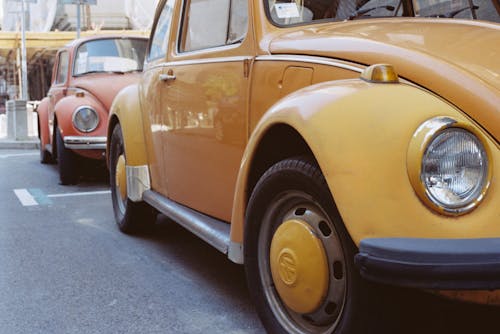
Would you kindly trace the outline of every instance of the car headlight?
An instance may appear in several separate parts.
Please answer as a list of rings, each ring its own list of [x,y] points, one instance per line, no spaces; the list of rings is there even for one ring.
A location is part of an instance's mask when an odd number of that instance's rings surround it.
[[[99,116],[97,112],[91,107],[87,106],[80,106],[74,111],[73,118],[73,124],[79,131],[84,132],[90,132],[96,129],[99,123]]]
[[[469,125],[444,117],[440,117],[429,120],[420,126],[415,135],[410,146],[408,161],[408,167],[410,179],[417,193],[424,202],[439,212],[452,215],[467,213],[478,205],[483,198],[489,185],[490,171],[488,153],[479,133]]]

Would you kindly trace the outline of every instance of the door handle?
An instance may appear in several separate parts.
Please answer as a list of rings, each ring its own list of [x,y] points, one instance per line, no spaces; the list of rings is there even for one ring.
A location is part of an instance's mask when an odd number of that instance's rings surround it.
[[[176,77],[174,74],[168,73],[170,74],[160,74],[159,79],[160,77],[160,80],[165,82],[169,81],[173,81],[177,78]]]

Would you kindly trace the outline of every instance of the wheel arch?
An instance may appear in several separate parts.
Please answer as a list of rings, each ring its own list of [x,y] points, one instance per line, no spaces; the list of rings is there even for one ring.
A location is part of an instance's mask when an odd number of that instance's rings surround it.
[[[452,235],[458,237],[462,231],[459,226],[450,232],[449,217],[437,216],[418,199],[408,177],[407,162],[408,145],[416,130],[426,120],[439,116],[448,116],[468,122],[463,113],[442,99],[418,87],[404,83],[386,84],[371,83],[356,79],[333,82],[326,82],[308,87],[291,94],[278,102],[265,113],[253,131],[244,154],[237,182],[232,213],[231,242],[243,248],[245,216],[249,195],[262,172],[276,160],[292,155],[308,154],[315,158],[325,178],[344,224],[356,245],[365,237],[391,237],[403,234],[409,237],[422,237]],[[485,222],[491,219],[493,208],[485,203],[493,198],[487,198],[483,207],[459,219],[471,224],[478,219]],[[439,221],[444,224],[432,224]]]
[[[308,144],[300,133],[293,127],[288,124],[282,123],[278,123],[271,126],[264,134],[254,152],[250,165],[244,197],[247,203],[260,177],[264,174],[266,170],[279,161],[296,156],[305,156],[311,159],[316,159]]]
[[[231,243],[229,249],[228,257],[234,262],[242,264],[244,261],[243,254],[244,218],[247,206],[251,195],[259,179],[271,166],[280,161],[289,158],[297,156],[304,156],[315,161],[314,155],[307,142],[298,130],[288,123],[284,122],[269,123],[266,128],[259,133],[253,135],[245,152],[242,165],[238,176],[232,214],[231,231]]]
[[[48,111],[49,103],[49,99],[46,97],[41,101],[36,110],[38,117],[38,136],[40,140],[40,145],[45,145],[50,143],[49,138],[50,138],[49,123],[48,125],[49,119]]]
[[[267,169],[280,160],[296,156],[306,156],[315,160],[321,172],[325,175],[323,157],[324,145],[321,141],[324,136],[330,137],[334,136],[327,123],[319,124],[315,119],[327,115],[330,122],[339,116],[337,111],[331,112],[344,97],[353,95],[369,86],[374,85],[356,79],[339,82],[328,82],[310,86],[295,92],[281,99],[266,112],[253,130],[245,150],[237,181],[232,214],[231,227],[231,243],[243,245],[246,210],[251,194],[257,182]],[[229,256],[233,261],[239,257],[230,253]],[[331,89],[331,94],[325,96],[324,92],[327,89]],[[330,187],[331,196],[335,197]]]
[[[141,107],[139,93],[139,85],[130,85],[120,91],[115,98],[109,112],[107,132],[107,155],[106,160],[109,165],[109,154],[110,142],[113,130],[118,123],[121,126],[124,144],[124,148],[127,159],[127,165],[132,166],[140,166],[148,164],[147,154]]]

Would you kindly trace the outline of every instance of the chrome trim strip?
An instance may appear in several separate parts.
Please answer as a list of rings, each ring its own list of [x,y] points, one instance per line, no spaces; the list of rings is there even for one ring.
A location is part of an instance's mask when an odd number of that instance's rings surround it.
[[[235,263],[240,264],[244,264],[244,259],[243,244],[230,241],[228,252],[228,258]]]
[[[260,61],[292,61],[306,63],[311,63],[332,66],[341,68],[361,73],[366,68],[361,65],[358,67],[344,63],[340,61],[323,57],[311,56],[285,55],[262,55],[256,57],[255,60]],[[249,59],[253,59],[253,57],[247,56],[237,56],[233,57],[217,57],[200,59],[172,61],[173,62],[165,62],[157,64],[148,69],[172,66],[181,66],[201,64],[205,64],[227,62],[237,62]]]
[[[165,62],[157,64],[147,70],[153,69],[172,66],[173,67],[178,66],[182,66],[202,64],[209,64],[227,62],[240,62],[244,61],[248,59],[252,59],[252,57],[244,56],[240,56],[236,57],[218,57],[201,59],[191,60],[182,60],[169,62]]]
[[[230,224],[205,215],[168,199],[153,190],[146,190],[143,195],[144,201],[178,223],[224,254],[228,254],[228,249],[230,242]]]
[[[247,59],[252,59],[252,57],[239,56],[237,57],[218,57],[201,59],[191,60],[182,60],[170,62],[167,63],[167,66],[183,66],[187,65],[206,64],[214,63],[229,62],[239,62],[243,61]]]
[[[151,188],[150,184],[150,180],[149,169],[147,165],[143,165],[141,166],[126,166],[127,186],[127,194],[129,199],[134,202],[138,202],[143,200],[143,193]]]
[[[107,137],[97,137],[75,136],[65,136],[63,140],[64,142],[64,146],[69,149],[88,150],[99,149],[106,150]]]
[[[322,57],[312,56],[285,55],[264,55],[262,56],[257,56],[255,61],[290,61],[308,63],[312,63],[316,64],[332,66],[341,68],[361,73],[364,68],[351,65],[340,62],[340,61]]]

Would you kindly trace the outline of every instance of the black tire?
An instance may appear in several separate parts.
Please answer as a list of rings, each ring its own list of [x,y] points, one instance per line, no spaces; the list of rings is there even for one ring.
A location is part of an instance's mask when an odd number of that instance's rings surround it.
[[[367,306],[361,298],[365,298],[366,284],[360,277],[354,265],[355,246],[343,225],[325,180],[317,165],[308,159],[300,158],[291,158],[277,163],[265,172],[256,185],[250,199],[246,217],[244,247],[245,269],[250,293],[262,322],[269,333],[277,334],[294,333],[298,334],[355,333],[364,333],[366,323],[364,316],[372,312],[366,312]],[[324,294],[318,300],[317,306],[305,313],[298,312],[292,309],[280,295],[272,273],[272,263],[279,269],[282,264],[278,256],[274,262],[271,258],[271,245],[276,238],[278,227],[288,220],[297,220],[305,222],[322,246],[326,256],[325,269],[328,283]],[[300,270],[294,265],[293,270]]]
[[[56,127],[56,145],[58,166],[60,179],[60,183],[63,185],[73,185],[78,183],[79,176],[78,165],[78,156],[71,150],[65,148],[63,139],[60,131],[58,127]]]
[[[133,234],[150,230],[155,224],[157,214],[155,210],[145,202],[133,202],[127,197],[123,198],[121,185],[117,181],[117,168],[119,160],[122,155],[126,160],[121,127],[118,123],[113,130],[110,141],[109,175],[111,189],[113,209],[116,222],[119,230],[127,234]]]
[[[43,164],[52,164],[54,163],[54,159],[53,159],[51,154],[43,147],[41,141],[40,144],[40,148],[39,146],[40,152],[40,162]]]
[[[38,117],[38,130],[40,142],[39,146],[40,156],[40,162],[43,164],[52,164],[55,162],[51,154],[45,148],[43,144],[41,139],[42,135],[41,134],[40,124],[40,120]]]

